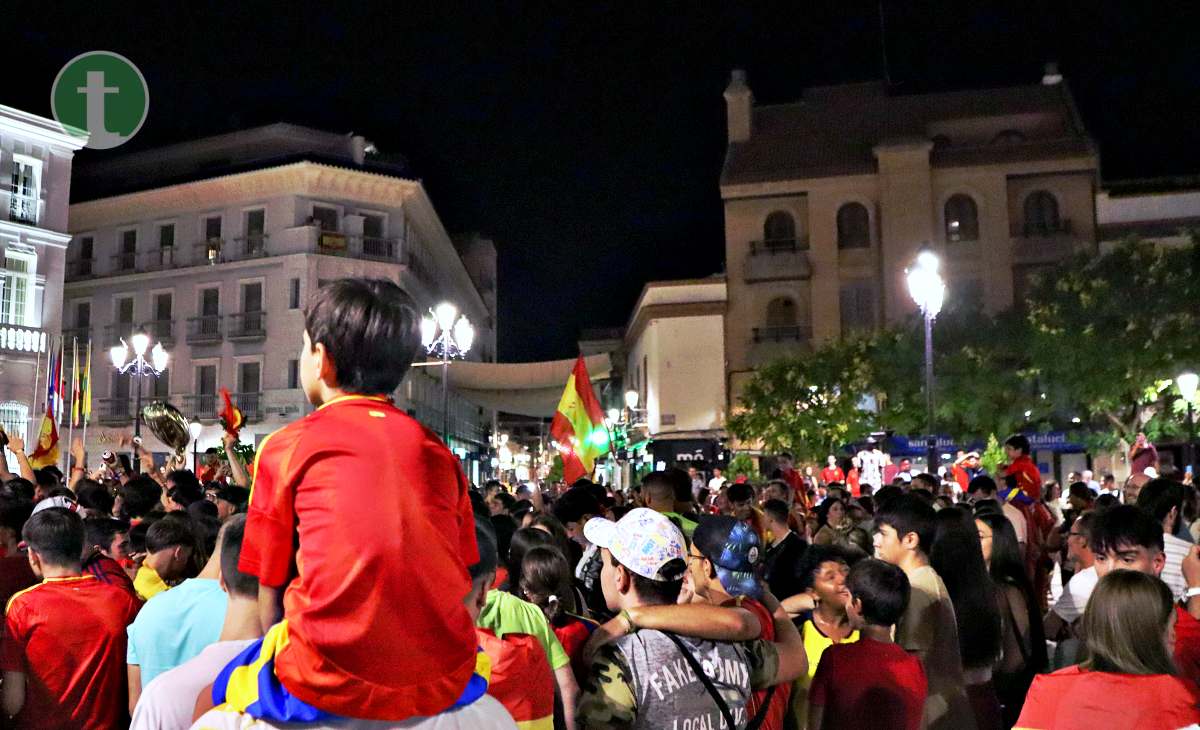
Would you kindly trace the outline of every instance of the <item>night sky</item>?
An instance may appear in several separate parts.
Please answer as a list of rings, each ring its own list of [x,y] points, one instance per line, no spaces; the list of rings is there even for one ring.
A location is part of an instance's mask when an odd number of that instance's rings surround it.
[[[796,100],[806,86],[882,78],[879,5],[875,2],[595,3],[580,2],[552,4],[390,3],[371,10],[367,3],[276,4],[234,3],[106,4],[63,3],[57,11],[28,4],[4,23],[5,80],[0,103],[49,116],[49,87],[62,64],[85,50],[113,50],[130,58],[148,78],[151,116],[135,140],[114,151],[82,151],[78,161],[280,120],[366,135],[384,152],[402,152],[422,179],[450,232],[478,230],[495,238],[500,256],[500,357],[507,362],[573,356],[579,328],[622,326],[645,281],[705,276],[723,269],[723,223],[718,181],[725,143],[723,91],[731,67],[744,67],[760,104]],[[1200,155],[1194,131],[1200,111],[1200,42],[1196,41],[1197,12],[1174,10],[1195,3],[971,2],[885,2],[886,52],[896,91],[936,90],[1038,82],[1046,60],[1058,60],[1090,131],[1099,141],[1105,180],[1200,172]]]

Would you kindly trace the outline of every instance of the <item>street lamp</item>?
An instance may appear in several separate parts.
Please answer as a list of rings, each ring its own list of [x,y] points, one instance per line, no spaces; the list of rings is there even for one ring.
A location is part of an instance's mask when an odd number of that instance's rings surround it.
[[[473,344],[474,331],[472,326],[464,315],[459,315],[455,306],[449,303],[441,303],[434,309],[429,310],[429,315],[423,318],[420,327],[423,345],[429,354],[437,354],[441,359],[442,369],[443,415],[442,440],[448,445],[449,423],[448,384],[448,366],[451,359],[465,356]]]
[[[142,377],[157,377],[167,368],[169,356],[161,343],[155,343],[151,350],[149,337],[144,331],[133,334],[128,345],[122,337],[120,344],[110,348],[110,358],[115,369],[122,375],[129,374],[136,391],[134,443],[131,449],[131,463],[135,472],[139,470],[139,464],[136,455],[137,444],[140,443],[141,421]],[[145,360],[145,354],[150,348],[150,361]]]
[[[924,321],[924,345],[927,451],[927,467],[931,473],[936,473],[937,463],[936,437],[934,431],[933,389],[934,385],[932,347],[932,324],[942,307],[945,295],[945,284],[938,271],[940,262],[936,254],[927,249],[919,252],[914,266],[905,272],[910,295],[922,313]]]
[[[1179,375],[1176,379],[1176,384],[1182,397],[1187,405],[1187,422],[1188,436],[1185,448],[1185,468],[1191,468],[1195,471],[1195,432],[1194,407],[1197,397],[1197,389],[1200,384],[1200,377],[1194,372],[1189,371]]]
[[[190,422],[189,426],[189,430],[193,443],[193,469],[195,474],[199,475],[198,460],[198,440],[203,428],[202,424],[197,419]]]

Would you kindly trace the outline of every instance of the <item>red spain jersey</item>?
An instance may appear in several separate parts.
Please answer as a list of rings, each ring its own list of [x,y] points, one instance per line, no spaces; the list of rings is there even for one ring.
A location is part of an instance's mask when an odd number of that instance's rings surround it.
[[[258,450],[240,567],[270,587],[283,587],[287,640],[275,658],[275,674],[292,695],[318,708],[343,717],[389,720],[437,714],[449,708],[459,697],[476,667],[475,628],[461,600],[471,590],[467,567],[478,560],[467,481],[457,460],[434,434],[381,397],[348,396],[330,401],[308,416],[268,436]]]
[[[1041,499],[1042,477],[1038,467],[1029,456],[1021,456],[1016,459],[1006,468],[1004,476],[1016,476],[1018,487],[1036,501]]]

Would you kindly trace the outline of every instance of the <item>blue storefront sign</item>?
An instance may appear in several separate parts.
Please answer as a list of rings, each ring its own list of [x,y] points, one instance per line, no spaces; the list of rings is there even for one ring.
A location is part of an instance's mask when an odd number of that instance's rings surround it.
[[[1030,441],[1032,451],[1048,451],[1068,453],[1086,451],[1086,446],[1071,441],[1067,432],[1061,431],[1023,433]],[[927,449],[926,436],[907,437],[900,435],[892,435],[880,447],[892,456],[917,457],[924,457]],[[966,443],[959,443],[947,435],[937,435],[936,440],[936,447],[940,453],[954,455],[958,450],[969,451],[982,451],[987,445],[982,439]]]

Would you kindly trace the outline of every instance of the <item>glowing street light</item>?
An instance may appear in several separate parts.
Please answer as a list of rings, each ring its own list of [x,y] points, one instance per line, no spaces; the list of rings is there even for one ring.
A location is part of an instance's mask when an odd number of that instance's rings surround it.
[[[442,369],[443,415],[442,440],[448,445],[449,425],[448,382],[448,366],[451,359],[465,357],[473,344],[474,330],[464,314],[460,316],[456,307],[448,302],[443,302],[433,309],[421,320],[420,329],[423,344],[428,354],[437,354],[441,359]]]
[[[905,272],[910,295],[922,313],[924,321],[924,347],[927,443],[927,467],[932,474],[937,472],[937,461],[936,438],[934,434],[934,414],[933,391],[934,385],[932,343],[932,323],[942,308],[946,290],[945,283],[938,270],[940,265],[939,256],[925,248],[917,256],[914,266]]]
[[[130,339],[129,344],[122,338],[119,344],[110,348],[110,360],[120,375],[130,374],[136,392],[135,413],[134,443],[131,454],[131,462],[135,471],[139,468],[139,461],[136,457],[136,449],[141,437],[142,395],[142,377],[157,377],[167,368],[169,356],[160,342],[150,348],[150,338],[145,332],[136,332]],[[150,360],[146,361],[145,354],[150,349]]]
[[[1194,409],[1197,398],[1197,389],[1200,384],[1200,377],[1194,372],[1189,371],[1181,374],[1174,379],[1181,396],[1187,405],[1187,420],[1188,438],[1185,451],[1185,468],[1195,469],[1195,432]]]

